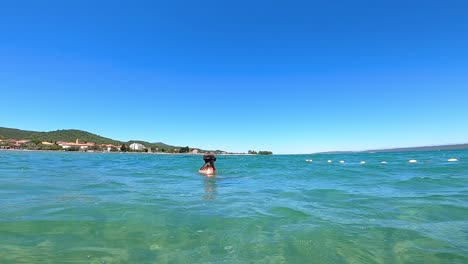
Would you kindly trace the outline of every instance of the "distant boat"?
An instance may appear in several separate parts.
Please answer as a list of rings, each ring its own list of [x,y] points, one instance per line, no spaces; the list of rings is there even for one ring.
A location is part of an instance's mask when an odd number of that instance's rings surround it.
[[[366,164],[366,162],[364,161],[359,162],[362,164]]]
[[[455,158],[451,158],[447,160],[449,161],[447,162],[456,162],[459,160]]]
[[[410,162],[408,163],[417,163],[417,160],[413,159],[408,161]]]
[[[381,164],[387,164],[387,162],[386,161],[382,161]]]

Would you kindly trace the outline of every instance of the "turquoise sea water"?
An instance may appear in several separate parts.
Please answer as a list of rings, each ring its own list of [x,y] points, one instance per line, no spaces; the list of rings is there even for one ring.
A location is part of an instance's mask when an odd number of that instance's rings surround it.
[[[196,172],[203,163],[201,156],[176,155],[71,153],[22,152],[4,151],[0,153],[0,263],[468,263],[468,151],[324,155],[218,156],[218,176],[212,179],[205,178]],[[458,158],[459,162],[449,163],[447,158]],[[414,164],[407,163],[411,158],[419,161]]]

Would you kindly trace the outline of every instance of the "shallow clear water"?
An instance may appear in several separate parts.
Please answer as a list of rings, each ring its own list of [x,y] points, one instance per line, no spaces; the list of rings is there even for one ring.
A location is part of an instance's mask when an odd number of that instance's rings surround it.
[[[441,152],[268,156],[218,156],[216,178],[208,179],[198,174],[197,170],[203,163],[201,156],[179,155],[59,153],[1,151],[0,159],[0,263],[468,263],[468,151],[453,151]],[[448,163],[447,158],[458,158],[460,162]],[[419,161],[414,164],[407,163],[411,158]]]

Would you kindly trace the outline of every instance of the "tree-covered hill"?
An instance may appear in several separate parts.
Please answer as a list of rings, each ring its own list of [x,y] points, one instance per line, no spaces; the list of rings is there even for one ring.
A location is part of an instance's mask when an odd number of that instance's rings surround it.
[[[135,140],[124,142],[104,137],[85,131],[73,129],[59,130],[47,132],[30,131],[11,128],[0,127],[0,139],[16,139],[14,140],[28,139],[34,141],[41,142],[45,141],[54,143],[58,141],[73,142],[77,139],[81,142],[91,142],[99,144],[111,144],[121,146],[124,144],[128,147],[133,143],[138,143],[142,144],[153,151],[172,153],[187,153],[194,149],[192,148],[169,145],[161,142],[150,143],[150,142]],[[208,150],[203,150],[199,149],[200,153],[209,152]],[[216,153],[223,153],[223,151],[213,151]]]
[[[18,129],[6,128],[0,127],[0,136],[5,139],[17,139],[15,140],[26,139],[53,142],[59,141],[74,142],[77,138],[81,142],[92,142],[100,144],[122,144],[122,141],[115,140],[84,131],[72,129],[52,131],[48,132],[27,131]]]
[[[17,139],[15,140],[24,139],[28,139],[34,134],[38,133],[38,132],[9,128],[0,127],[0,139]]]
[[[152,143],[144,141],[136,140],[131,140],[125,143],[125,144],[129,145],[133,143],[139,143],[147,147],[147,148],[151,148],[153,150],[158,149],[158,151],[160,151],[164,150],[164,152],[173,152],[175,148],[176,149],[180,149],[180,147],[170,145],[160,142]]]
[[[47,132],[30,131],[11,128],[0,127],[0,139],[16,139],[14,140],[28,139],[34,141],[39,141],[56,142],[58,141],[75,142],[77,138],[81,142],[91,142],[99,144],[112,144],[120,146],[125,143],[128,147],[131,143],[140,143],[150,149],[166,152],[173,152],[182,148],[170,145],[160,142],[152,143],[144,141],[134,140],[124,142],[104,137],[85,131],[73,129],[60,130]]]

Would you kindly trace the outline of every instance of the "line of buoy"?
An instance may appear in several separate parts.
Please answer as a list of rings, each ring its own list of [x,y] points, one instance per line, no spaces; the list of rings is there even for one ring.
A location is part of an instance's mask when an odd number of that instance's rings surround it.
[[[446,161],[450,162],[458,162],[459,160],[455,158],[451,158]],[[418,161],[414,159],[412,159],[407,162],[411,163],[417,163]],[[313,160],[311,159],[307,159],[304,161],[309,162],[313,162]],[[344,164],[345,162],[344,160],[340,160],[339,163]],[[381,161],[381,164],[387,164],[387,161]],[[365,164],[368,162],[364,161],[361,161],[360,164]],[[332,163],[332,160],[328,160],[327,163]]]

